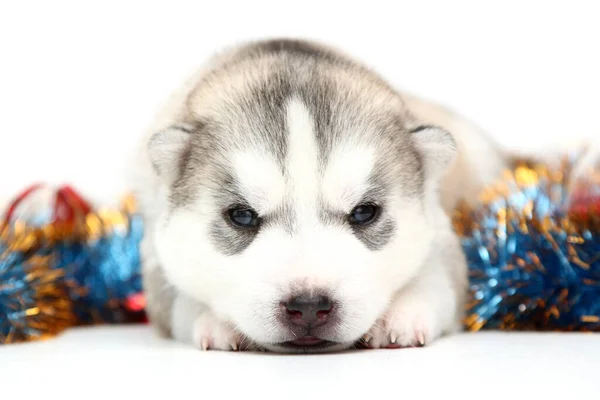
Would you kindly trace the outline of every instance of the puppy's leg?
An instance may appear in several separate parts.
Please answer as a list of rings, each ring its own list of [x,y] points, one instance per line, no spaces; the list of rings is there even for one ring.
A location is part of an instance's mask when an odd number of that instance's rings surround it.
[[[466,264],[463,256],[454,246],[431,257],[416,278],[397,294],[386,313],[382,316],[363,339],[370,348],[393,348],[423,346],[434,341],[441,336],[460,330],[463,313],[466,288]]]
[[[173,305],[172,326],[174,338],[179,341],[192,344],[200,350],[217,350],[226,351],[249,350],[252,346],[241,334],[237,332],[233,326],[215,316],[209,307],[180,293],[177,296]]]

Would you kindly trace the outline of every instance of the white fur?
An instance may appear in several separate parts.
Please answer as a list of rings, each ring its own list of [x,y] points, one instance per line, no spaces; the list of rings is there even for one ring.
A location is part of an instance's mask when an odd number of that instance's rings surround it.
[[[318,151],[314,130],[313,132],[314,121],[305,105],[300,100],[293,98],[288,102],[287,109],[288,146],[289,150],[287,168],[288,188],[292,201],[298,213],[298,218],[304,224],[316,224],[316,217],[315,210],[317,206],[317,197],[319,193],[317,184],[319,180],[317,171],[318,165]]]
[[[374,166],[374,149],[365,144],[357,143],[346,143],[338,147],[332,152],[330,161],[325,172],[321,188],[324,197],[330,206],[345,213],[349,213],[358,202],[366,190],[369,176]]]
[[[268,214],[274,210],[283,200],[285,196],[285,183],[284,178],[275,161],[270,159],[269,155],[256,149],[248,151],[240,151],[234,154],[232,158],[232,164],[233,172],[238,180],[241,184],[242,195],[251,203],[255,210],[261,214]]]

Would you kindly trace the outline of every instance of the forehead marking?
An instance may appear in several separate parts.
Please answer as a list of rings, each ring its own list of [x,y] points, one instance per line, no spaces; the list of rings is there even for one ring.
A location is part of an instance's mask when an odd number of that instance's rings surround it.
[[[289,185],[288,189],[290,193],[292,202],[298,213],[298,220],[305,223],[312,221],[317,217],[315,212],[317,207],[319,174],[318,170],[319,156],[319,151],[314,129],[314,121],[306,105],[299,98],[292,97],[287,104],[286,113],[286,125],[288,133],[288,150],[286,168]]]

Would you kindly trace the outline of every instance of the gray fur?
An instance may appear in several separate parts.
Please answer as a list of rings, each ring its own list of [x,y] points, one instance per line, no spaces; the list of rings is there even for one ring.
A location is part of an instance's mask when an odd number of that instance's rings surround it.
[[[226,222],[226,217],[217,216],[212,224],[211,235],[211,239],[216,247],[224,254],[232,256],[243,252],[252,242],[258,233],[260,228],[254,228],[238,229],[234,228]]]
[[[393,235],[396,223],[389,218],[384,217],[383,219],[365,227],[358,226],[352,228],[357,238],[368,248],[373,251],[375,251],[381,248],[387,244]]]
[[[204,84],[227,92],[227,99],[221,105],[220,113],[208,115],[195,115],[191,110],[181,122],[194,127],[190,132],[190,139],[178,158],[178,178],[172,182],[172,207],[184,207],[195,200],[198,187],[210,187],[215,198],[223,206],[246,202],[237,195],[235,182],[229,173],[229,168],[224,158],[229,149],[257,145],[275,157],[285,175],[287,147],[287,134],[285,101],[294,96],[300,98],[308,107],[315,120],[314,129],[319,147],[321,171],[326,165],[331,151],[341,142],[349,139],[349,135],[359,135],[351,140],[372,142],[380,149],[377,169],[372,179],[382,185],[391,186],[400,181],[405,195],[418,198],[423,190],[423,164],[408,129],[413,121],[402,107],[393,108],[393,103],[384,109],[373,109],[364,99],[366,93],[339,81],[336,71],[352,71],[367,78],[367,84],[401,105],[401,100],[377,75],[331,51],[298,41],[275,40],[246,47],[219,69],[205,77],[188,99],[188,105],[194,103],[194,96],[201,96]],[[213,222],[212,239],[225,254],[234,255],[244,251],[259,230],[235,232],[220,219]],[[384,226],[357,232],[357,237],[370,248],[375,249],[385,244],[393,231],[393,221],[386,220]],[[249,66],[256,68],[266,59],[273,64],[256,74],[256,79],[249,79],[240,87],[232,87],[229,76]],[[285,222],[287,232],[293,232],[294,215],[287,215],[283,218],[272,218],[270,223]],[[364,136],[366,131],[377,132],[376,136]],[[372,128],[360,130],[361,126]]]

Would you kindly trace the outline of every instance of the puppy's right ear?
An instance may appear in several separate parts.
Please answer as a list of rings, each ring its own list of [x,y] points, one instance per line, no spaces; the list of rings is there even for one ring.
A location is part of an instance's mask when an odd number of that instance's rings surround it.
[[[432,125],[421,125],[411,130],[412,138],[424,161],[424,165],[427,175],[432,179],[437,180],[445,174],[447,168],[455,159],[457,155],[457,144],[451,133],[442,128]]]
[[[185,156],[189,148],[192,131],[189,127],[181,125],[174,125],[152,135],[147,146],[150,161],[153,167],[162,180],[168,183],[172,183],[180,175],[182,166],[182,160]]]

